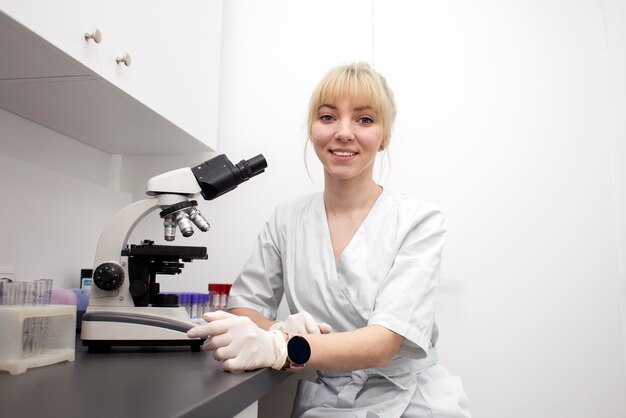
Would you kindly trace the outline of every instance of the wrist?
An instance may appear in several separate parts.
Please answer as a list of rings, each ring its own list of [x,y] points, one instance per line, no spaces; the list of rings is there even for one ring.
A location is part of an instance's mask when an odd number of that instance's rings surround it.
[[[270,326],[269,331],[279,330],[283,322],[284,321],[276,321]]]
[[[287,342],[285,338],[283,333],[277,330],[269,330],[272,339],[274,352],[274,362],[269,366],[273,369],[278,370],[282,370],[287,362]]]

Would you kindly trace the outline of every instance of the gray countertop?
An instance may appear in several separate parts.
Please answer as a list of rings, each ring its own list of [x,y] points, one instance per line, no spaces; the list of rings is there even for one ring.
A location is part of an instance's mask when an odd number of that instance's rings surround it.
[[[20,375],[10,375],[6,372],[0,372],[0,416],[10,418],[31,418],[41,416],[53,418],[94,418],[129,417],[136,418],[203,417],[232,417],[290,377],[289,373],[265,369],[252,372],[231,373],[222,371],[220,364],[207,352],[193,352],[187,347],[161,347],[157,348],[115,347],[109,353],[89,353],[77,338],[75,361],[62,363],[31,369]]]

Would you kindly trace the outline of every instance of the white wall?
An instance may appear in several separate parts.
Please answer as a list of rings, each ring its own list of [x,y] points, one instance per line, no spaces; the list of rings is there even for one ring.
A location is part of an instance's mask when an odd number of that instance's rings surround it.
[[[607,14],[615,24],[624,22],[622,10],[594,1],[502,2],[482,1],[421,4],[396,2],[394,11],[380,21],[387,47],[374,56],[398,91],[399,117],[395,139],[395,169],[401,172],[413,171],[413,176],[396,176],[391,184],[428,196],[444,208],[450,232],[443,269],[443,277],[462,286],[453,296],[445,293],[445,280],[440,311],[443,333],[440,350],[444,361],[463,376],[478,416],[505,416],[623,417],[625,413],[625,387],[623,329],[623,246],[616,245],[616,233],[623,211],[618,209],[615,192],[624,179],[616,173],[617,140],[611,102],[615,82],[623,83],[623,79],[608,79],[608,60],[624,55],[609,44],[615,40],[607,36]],[[524,398],[523,406],[510,411],[506,408]]]
[[[621,276],[622,324],[623,347],[626,347],[626,125],[623,121],[626,114],[626,32],[623,27],[626,19],[626,4],[618,0],[614,0],[601,5],[603,30],[606,38],[609,94],[608,106],[609,110],[609,148],[611,156],[611,169],[613,181],[613,193],[615,201],[614,205],[616,226],[615,231],[615,237],[618,259],[619,278]],[[626,358],[626,349],[624,353]]]
[[[97,241],[106,222],[119,210],[131,202],[131,194],[118,191],[120,159],[0,109],[0,218],[2,222],[0,241],[0,266],[12,267],[18,280],[28,281],[44,278],[53,278],[55,288],[70,288],[80,286],[80,269],[92,267]]]

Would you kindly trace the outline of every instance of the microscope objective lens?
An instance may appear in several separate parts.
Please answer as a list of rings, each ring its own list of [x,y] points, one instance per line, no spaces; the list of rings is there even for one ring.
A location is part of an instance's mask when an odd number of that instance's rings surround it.
[[[192,224],[187,213],[183,211],[179,211],[176,216],[176,221],[180,230],[184,237],[188,237],[192,236],[194,232]]]
[[[176,224],[172,218],[168,217],[167,216],[164,220],[164,239],[167,241],[173,241],[175,240],[176,230]]]
[[[206,232],[210,229],[210,225],[208,222],[200,212],[200,211],[195,208],[193,208],[190,213],[189,217],[193,222],[202,232]]]

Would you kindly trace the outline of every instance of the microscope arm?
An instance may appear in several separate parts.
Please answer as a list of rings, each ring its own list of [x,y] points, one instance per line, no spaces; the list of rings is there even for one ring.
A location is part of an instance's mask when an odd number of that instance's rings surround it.
[[[114,263],[122,266],[123,262],[121,260],[122,256],[121,252],[126,246],[129,238],[136,225],[147,215],[151,212],[160,207],[168,206],[187,201],[187,196],[168,194],[163,194],[155,197],[138,201],[126,207],[122,210],[107,224],[100,237],[96,251],[95,264],[96,268],[105,263]],[[91,292],[91,297],[96,299],[100,297],[105,297],[110,296],[110,292],[104,291],[93,285]],[[127,295],[121,295],[128,299]],[[123,270],[128,271],[125,267]],[[129,303],[132,303],[132,298]]]
[[[103,262],[110,261],[119,262],[121,251],[126,245],[130,235],[140,220],[144,218],[147,214],[156,209],[158,204],[157,199],[152,198],[139,201],[128,206],[121,211],[107,224],[100,237],[96,252],[95,262],[96,266]]]

